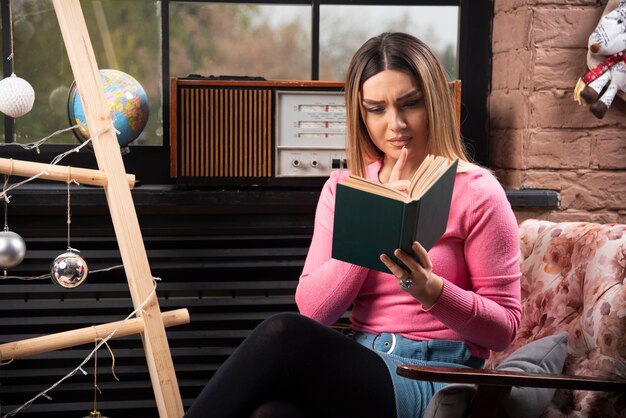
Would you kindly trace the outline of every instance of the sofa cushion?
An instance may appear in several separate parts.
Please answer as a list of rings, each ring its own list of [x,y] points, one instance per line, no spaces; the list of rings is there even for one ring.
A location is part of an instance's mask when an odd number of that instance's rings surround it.
[[[519,348],[500,363],[495,369],[535,373],[560,374],[567,356],[567,345],[568,335],[565,331],[557,334],[541,338]],[[425,418],[460,418],[464,417],[475,389],[473,385],[453,384],[445,387],[437,392],[431,400],[423,416]],[[510,394],[504,401],[503,406],[510,418],[529,418],[540,417],[554,396],[555,389],[545,388],[513,387]]]
[[[542,338],[519,348],[497,366],[496,369],[503,370],[552,374],[561,374],[563,369],[567,353],[568,332],[563,332],[558,334]],[[549,388],[513,387],[509,396],[505,401],[503,405],[510,418],[526,418],[539,417],[547,407],[554,396],[555,389]]]

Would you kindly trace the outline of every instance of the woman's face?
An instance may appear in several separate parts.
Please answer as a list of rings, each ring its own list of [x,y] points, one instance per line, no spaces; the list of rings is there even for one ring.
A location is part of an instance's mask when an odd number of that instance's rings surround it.
[[[361,108],[362,116],[372,141],[385,154],[386,159],[397,160],[402,148],[406,147],[409,152],[409,161],[416,161],[418,165],[425,156],[428,139],[428,118],[424,102],[424,97],[417,80],[406,73],[395,70],[384,70],[365,81],[362,86],[362,93]]]

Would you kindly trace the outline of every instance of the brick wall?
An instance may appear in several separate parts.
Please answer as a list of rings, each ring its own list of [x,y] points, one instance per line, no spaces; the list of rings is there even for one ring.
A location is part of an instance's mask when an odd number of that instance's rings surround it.
[[[591,114],[587,106],[580,106],[572,98],[577,79],[586,72],[587,40],[603,12],[607,1],[577,0],[558,1],[536,0],[494,0],[492,81],[489,101],[490,133],[490,164],[506,188],[518,189],[550,189],[559,191],[561,203],[559,209],[543,210],[515,210],[519,221],[530,217],[554,220],[579,220],[626,223],[626,103],[617,97],[601,121]]]

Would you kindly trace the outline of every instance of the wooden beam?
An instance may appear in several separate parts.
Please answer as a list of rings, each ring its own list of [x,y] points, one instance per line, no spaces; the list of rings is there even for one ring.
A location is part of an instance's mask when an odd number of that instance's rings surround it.
[[[99,169],[104,171],[108,180],[105,190],[107,200],[134,306],[138,307],[149,295],[153,288],[153,280],[135,209],[125,175],[125,171],[109,108],[105,98],[100,75],[79,0],[53,0],[53,3],[77,87],[82,100],[88,126],[91,132],[103,132],[92,141]],[[180,393],[157,297],[144,306],[144,324],[143,343],[157,406],[161,418],[183,417],[184,411]]]
[[[107,179],[104,171],[74,167],[53,165],[42,163],[9,159],[5,158],[0,158],[0,174],[14,175],[29,178],[43,172],[37,179],[41,179],[55,181],[62,181],[75,180],[81,184],[100,186],[107,186]],[[127,173],[126,177],[129,187],[132,189],[135,183],[135,176]]]
[[[143,332],[144,328],[144,323],[143,318],[133,318],[126,321],[120,321],[104,324],[22,340],[15,342],[0,344],[0,362],[4,362],[48,352],[76,346],[84,344],[92,343],[97,339],[105,338],[112,332],[117,329],[112,338],[118,338]],[[169,327],[189,323],[189,313],[187,309],[178,309],[163,313],[162,314],[164,326]]]

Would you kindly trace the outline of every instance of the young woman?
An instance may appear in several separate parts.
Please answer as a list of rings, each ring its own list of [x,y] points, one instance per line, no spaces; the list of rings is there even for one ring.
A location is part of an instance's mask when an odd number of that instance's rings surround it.
[[[259,325],[215,374],[188,412],[187,417],[315,417],[404,418],[421,416],[434,392],[444,385],[401,378],[394,372],[399,363],[442,365],[457,367],[481,367],[489,352],[506,348],[515,335],[521,317],[517,224],[503,190],[490,172],[468,162],[455,122],[452,99],[444,70],[434,53],[421,41],[404,33],[386,33],[368,40],[353,56],[346,78],[347,149],[350,172],[402,189],[428,153],[460,159],[446,232],[428,253],[416,241],[412,247],[415,257],[398,250],[394,253],[408,268],[407,272],[383,253],[380,257],[391,273],[378,272],[331,258],[335,187],[348,176],[348,172],[333,172],[321,193],[316,213],[314,235],[295,296],[300,314],[278,314]],[[350,331],[341,333],[329,327],[352,306]]]

